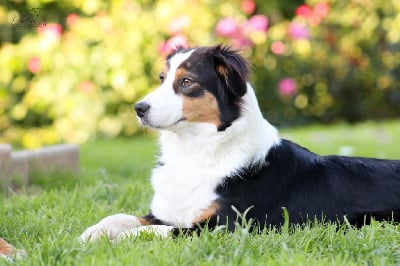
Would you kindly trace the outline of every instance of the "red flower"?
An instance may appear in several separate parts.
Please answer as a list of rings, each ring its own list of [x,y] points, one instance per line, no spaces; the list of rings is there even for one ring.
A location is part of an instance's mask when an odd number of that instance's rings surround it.
[[[322,19],[326,17],[329,11],[329,4],[324,2],[319,2],[321,3],[317,3],[312,9],[311,7],[307,5],[303,5],[299,6],[296,10],[296,14],[297,16],[305,18],[312,26],[316,26],[320,24],[322,20]]]
[[[69,27],[70,27],[77,22],[78,19],[79,21],[79,16],[77,14],[73,13],[72,13],[68,15],[66,19],[66,22]]]
[[[241,8],[244,13],[249,15],[250,14],[254,13],[256,6],[253,0],[243,0],[241,4]]]
[[[36,57],[31,57],[28,62],[27,67],[29,71],[35,74],[39,72],[41,69],[41,63],[40,58]]]
[[[271,50],[274,54],[279,55],[283,54],[285,51],[285,45],[280,41],[277,41],[273,42],[271,46]]]
[[[306,17],[306,18],[310,16],[312,14],[312,10],[311,7],[305,4],[301,5],[296,9],[296,15],[299,16]]]

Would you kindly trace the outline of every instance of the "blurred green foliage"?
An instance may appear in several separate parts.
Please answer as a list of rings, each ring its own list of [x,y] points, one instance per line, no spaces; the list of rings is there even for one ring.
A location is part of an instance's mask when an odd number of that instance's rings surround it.
[[[338,121],[355,122],[368,119],[379,119],[399,117],[400,111],[400,2],[395,0],[383,1],[365,1],[352,0],[348,1],[329,1],[330,8],[328,14],[318,24],[314,24],[308,20],[307,16],[297,16],[290,20],[285,20],[270,26],[267,47],[272,47],[277,44],[282,44],[282,54],[267,52],[252,57],[255,64],[253,79],[260,96],[261,107],[272,122],[288,125],[311,122],[329,123]],[[281,93],[275,93],[277,85],[282,77],[291,77],[295,79],[297,84],[297,93],[288,96]],[[309,37],[301,38],[288,34],[288,29],[294,24],[304,25],[309,32]],[[312,7],[316,5],[317,1],[309,1]],[[297,29],[297,34],[301,35],[302,31]]]
[[[360,0],[339,1],[331,0],[323,2],[314,0],[300,1],[265,1],[239,0],[231,1],[193,0],[189,1],[169,0],[122,0],[118,1],[84,0],[69,1],[32,0],[28,1],[8,1],[0,7],[0,142],[9,142],[29,148],[60,142],[82,142],[97,136],[133,135],[139,130],[132,107],[133,103],[157,86],[157,77],[163,63],[162,56],[170,50],[175,40],[185,45],[210,45],[222,42],[241,48],[253,66],[252,84],[256,88],[262,110],[271,122],[278,125],[292,125],[313,122],[327,123],[340,120],[354,122],[365,119],[394,117],[400,115],[400,66],[400,3],[395,0],[382,1]],[[30,27],[21,23],[33,13],[32,8],[38,8],[45,25]]]

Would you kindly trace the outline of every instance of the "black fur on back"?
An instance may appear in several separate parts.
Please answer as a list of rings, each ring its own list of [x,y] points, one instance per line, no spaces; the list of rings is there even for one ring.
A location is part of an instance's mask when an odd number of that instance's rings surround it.
[[[220,196],[219,203],[221,207],[217,215],[210,220],[210,225],[223,224],[227,222],[230,229],[234,229],[233,221],[237,220],[237,214],[230,206],[235,206],[239,212],[243,213],[250,207],[246,218],[252,218],[260,225],[282,225],[284,221],[282,208],[287,208],[289,216],[290,223],[303,223],[309,220],[330,221],[343,221],[345,216],[351,224],[360,226],[369,221],[370,217],[380,220],[389,220],[400,221],[400,161],[338,156],[319,156],[287,140],[282,140],[282,143],[272,148],[265,159],[265,165],[261,168],[252,168],[244,169],[239,175],[227,178],[225,182],[216,188],[216,193]]]

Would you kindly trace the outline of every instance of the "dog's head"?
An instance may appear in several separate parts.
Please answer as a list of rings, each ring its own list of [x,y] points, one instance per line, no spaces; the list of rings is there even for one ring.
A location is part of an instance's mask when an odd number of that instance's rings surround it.
[[[173,130],[189,123],[208,123],[214,125],[220,131],[224,130],[231,125],[233,121],[239,117],[241,112],[241,100],[247,89],[248,66],[245,60],[234,50],[219,45],[211,47],[200,47],[187,49],[179,48],[167,57],[165,68],[160,74],[160,86],[135,105],[135,109],[142,124],[153,128]]]

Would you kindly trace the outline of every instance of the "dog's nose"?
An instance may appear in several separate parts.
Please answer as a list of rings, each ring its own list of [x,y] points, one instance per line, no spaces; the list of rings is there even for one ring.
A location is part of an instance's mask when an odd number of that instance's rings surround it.
[[[140,118],[144,117],[149,110],[150,109],[150,105],[148,103],[144,102],[140,102],[136,104],[135,107],[134,107],[137,114]]]

